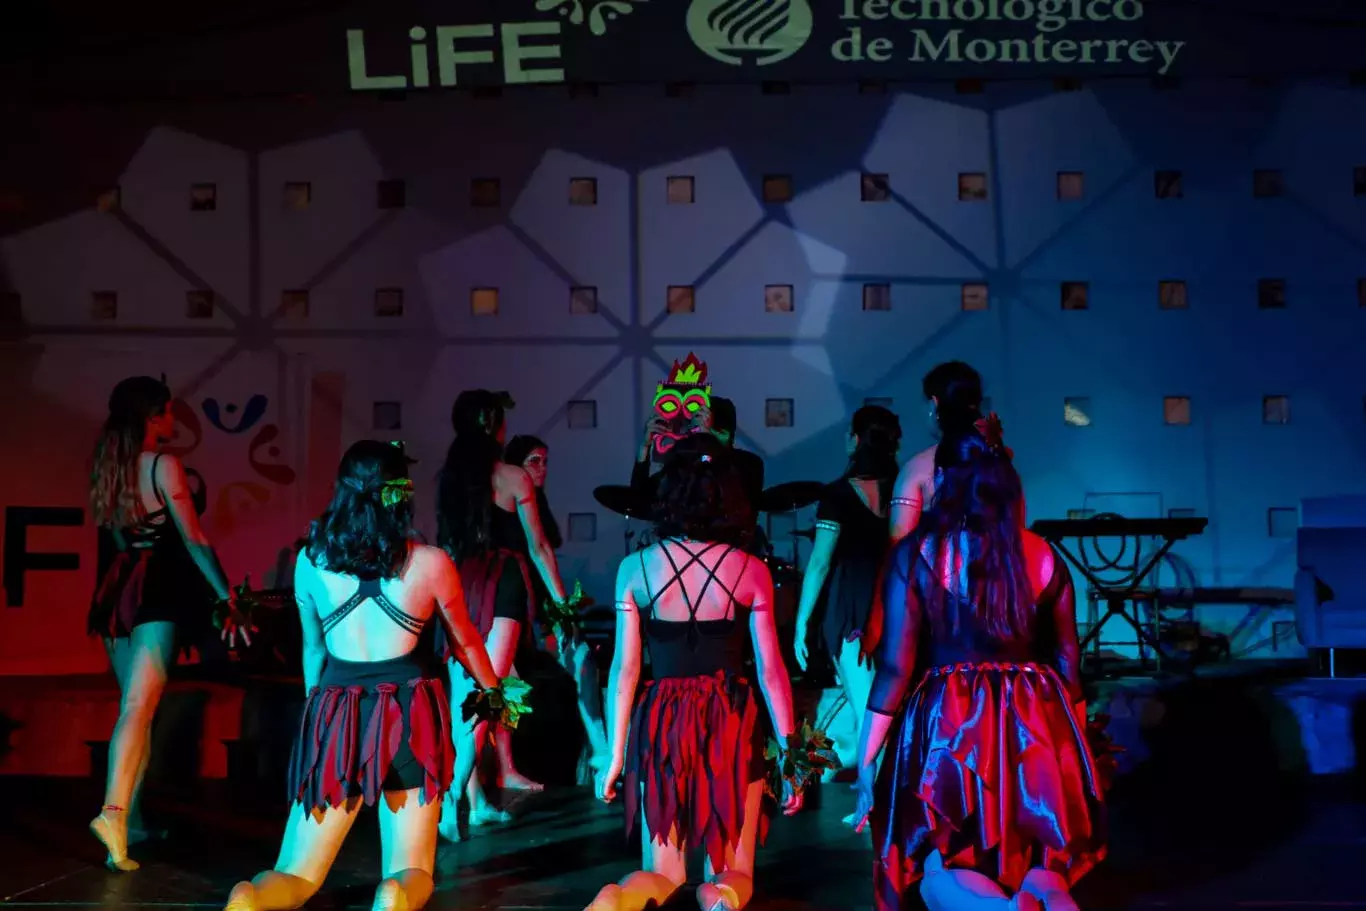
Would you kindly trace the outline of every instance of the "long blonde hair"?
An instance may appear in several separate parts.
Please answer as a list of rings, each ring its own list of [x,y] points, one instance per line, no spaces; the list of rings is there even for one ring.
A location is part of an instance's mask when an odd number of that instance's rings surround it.
[[[149,377],[133,377],[121,381],[112,392],[109,401],[109,411],[94,449],[90,475],[90,503],[93,518],[98,526],[124,528],[137,524],[147,514],[138,490],[138,463],[146,436],[148,421],[162,413],[171,400],[170,391],[162,381]]]

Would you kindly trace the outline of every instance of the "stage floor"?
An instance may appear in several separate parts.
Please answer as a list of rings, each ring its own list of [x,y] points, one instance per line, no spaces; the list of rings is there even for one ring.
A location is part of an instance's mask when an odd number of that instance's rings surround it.
[[[1156,782],[1123,782],[1113,808],[1112,857],[1077,889],[1077,897],[1086,909],[1294,909],[1366,907],[1366,880],[1360,860],[1366,845],[1366,812],[1351,783],[1261,788],[1234,802],[1221,782],[1178,789],[1164,798],[1149,790]],[[88,780],[0,778],[0,902],[4,907],[219,908],[231,885],[273,861],[283,818],[280,810],[231,792],[219,782],[199,786],[199,794],[163,795],[149,802],[149,813],[171,829],[170,840],[136,852],[144,868],[131,876],[108,873],[85,826],[101,796]],[[629,872],[634,859],[622,836],[619,810],[601,806],[583,790],[562,790],[523,800],[511,825],[478,831],[469,842],[440,847],[434,909],[582,909],[601,884]],[[791,820],[776,821],[767,847],[760,853],[756,911],[869,908],[869,847],[839,824],[852,802],[845,786],[825,786],[821,807]],[[331,876],[311,908],[368,908],[379,865],[374,815],[359,820]],[[695,909],[689,888],[674,906]],[[1251,787],[1234,765],[1228,778]]]

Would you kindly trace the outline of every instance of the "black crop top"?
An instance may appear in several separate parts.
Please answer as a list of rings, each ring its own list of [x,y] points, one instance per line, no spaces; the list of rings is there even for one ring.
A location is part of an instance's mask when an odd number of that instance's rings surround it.
[[[739,615],[744,606],[735,602],[733,589],[726,588],[716,575],[716,570],[736,548],[716,543],[707,544],[700,551],[694,551],[678,539],[670,538],[658,544],[673,569],[673,576],[657,592],[651,593],[642,551],[642,571],[649,600],[644,623],[644,638],[650,653],[653,674],[657,679],[713,675],[718,672],[738,673],[742,670],[746,655],[746,628]],[[655,616],[654,606],[673,584],[678,584],[688,610],[687,621],[666,621]],[[731,599],[727,615],[722,619],[698,620],[696,615],[706,593],[714,581]],[[683,573],[696,563],[707,571],[708,577],[694,600],[683,583]],[[719,547],[725,547],[724,553],[708,568],[703,559]],[[681,566],[671,552],[671,543],[689,556]]]
[[[900,542],[892,551],[884,585],[885,623],[879,650],[878,668],[867,705],[870,711],[891,715],[898,712],[909,690],[918,657],[921,668],[958,664],[1002,663],[1032,663],[1051,666],[1059,672],[1074,702],[1081,700],[1080,657],[1071,574],[1063,557],[1053,550],[1053,574],[1037,599],[1030,636],[1010,641],[998,640],[979,627],[970,604],[946,600],[946,609],[960,611],[956,631],[952,623],[925,622],[924,593],[942,586],[930,561],[916,547],[920,539],[914,535]]]

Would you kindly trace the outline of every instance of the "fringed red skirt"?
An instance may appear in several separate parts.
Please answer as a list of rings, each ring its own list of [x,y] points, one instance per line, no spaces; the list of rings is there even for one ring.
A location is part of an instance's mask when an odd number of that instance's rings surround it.
[[[645,824],[653,841],[664,845],[675,826],[680,846],[704,848],[716,869],[723,867],[726,849],[738,843],[745,822],[746,799],[750,785],[764,778],[763,736],[758,723],[758,708],[748,680],[720,672],[714,675],[658,679],[646,685],[637,700],[632,719],[627,752],[624,792],[627,836],[631,835],[643,809]],[[765,823],[761,818],[759,832],[762,840]]]
[[[307,697],[289,769],[289,798],[311,810],[339,806],[348,798],[362,797],[366,805],[374,805],[382,792],[421,788],[421,803],[439,800],[451,784],[454,760],[448,699],[442,680],[414,653],[394,659],[374,662],[348,662],[329,656],[319,685]]]
[[[889,741],[876,786],[872,822],[877,858],[874,877],[877,909],[901,909],[904,895],[917,907],[907,888],[920,878],[926,858],[938,849],[947,867],[974,869],[1016,891],[1030,868],[1045,867],[1074,883],[1104,857],[1107,832],[1101,784],[1083,726],[1076,721],[1064,682],[1052,668],[1031,664],[966,664],[933,668],[913,694]]]

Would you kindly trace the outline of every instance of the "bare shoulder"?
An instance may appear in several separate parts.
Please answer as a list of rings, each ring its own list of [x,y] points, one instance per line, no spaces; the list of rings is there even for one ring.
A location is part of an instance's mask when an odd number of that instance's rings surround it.
[[[1056,571],[1055,562],[1055,552],[1047,541],[1033,532],[1026,530],[1021,533],[1024,555],[1031,577],[1036,580],[1036,585],[1041,589],[1047,586]]]
[[[153,461],[158,479],[173,479],[184,475],[184,468],[178,456],[168,453],[157,453],[155,454],[148,454]]]
[[[743,572],[745,578],[751,579],[761,584],[772,584],[772,575],[768,564],[760,558],[741,551],[734,551],[730,557],[731,561],[737,561],[735,567],[738,572]]]
[[[896,488],[901,489],[926,483],[934,476],[934,463],[937,445],[933,445],[915,454],[902,467],[897,477]]]
[[[434,572],[439,572],[451,565],[451,560],[444,550],[434,546],[414,543],[412,547],[409,563],[409,571],[424,575]]]

